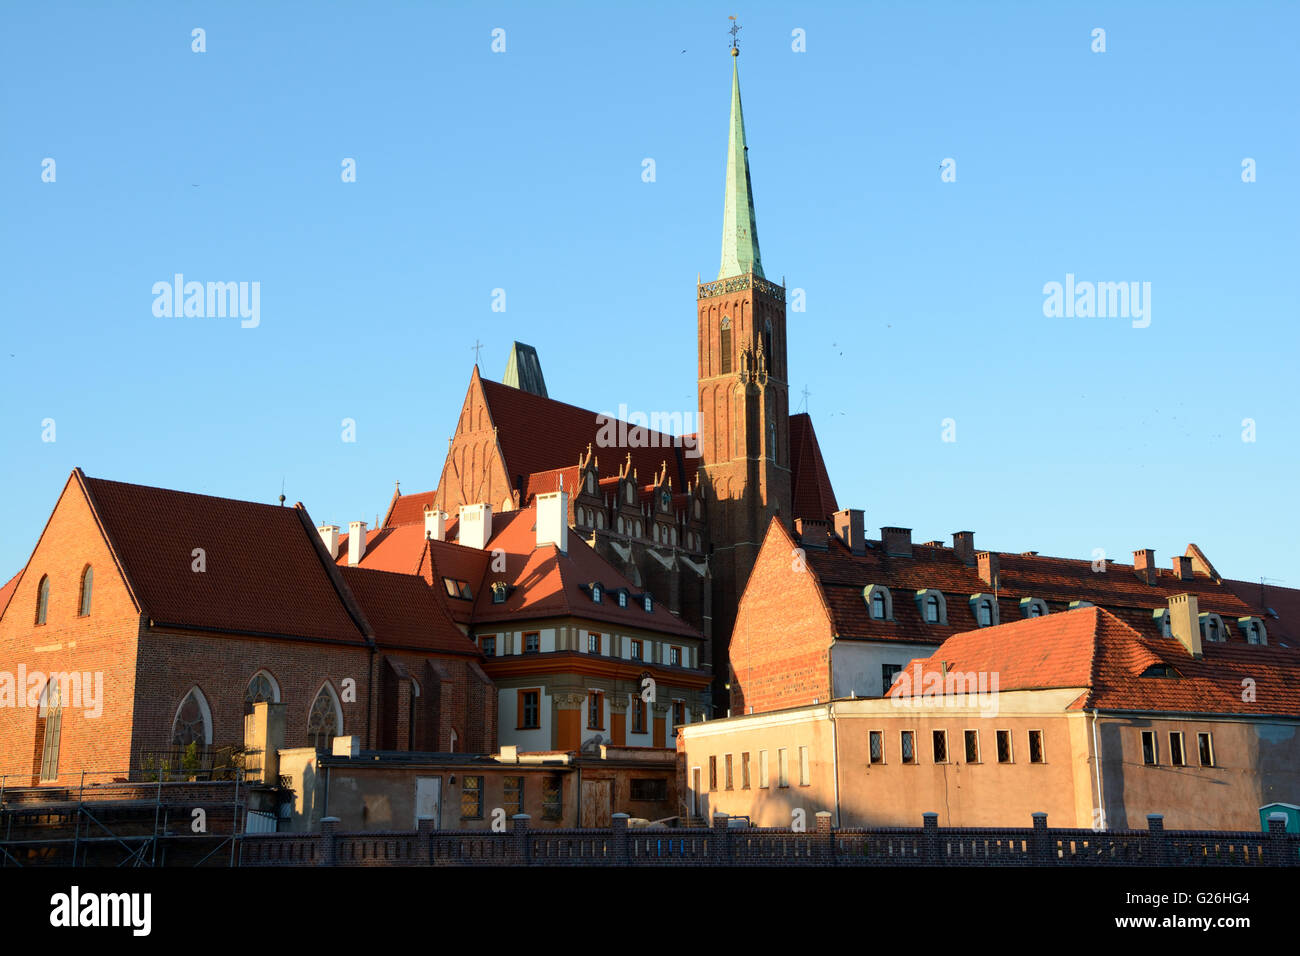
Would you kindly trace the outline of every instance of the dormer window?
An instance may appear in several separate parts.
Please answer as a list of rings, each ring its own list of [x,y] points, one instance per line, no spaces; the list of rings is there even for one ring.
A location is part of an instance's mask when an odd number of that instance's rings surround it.
[[[892,597],[887,587],[874,584],[864,588],[863,594],[872,620],[893,621],[892,606]]]
[[[923,589],[916,592],[916,600],[923,619],[925,623],[947,625],[946,602],[942,592],[934,589]]]
[[[1043,599],[1026,597],[1021,599],[1020,606],[1022,616],[1026,618],[1036,618],[1045,616],[1049,613],[1049,609],[1046,603]]]
[[[1181,676],[1177,670],[1171,665],[1162,662],[1153,665],[1147,668],[1140,677],[1177,678]]]
[[[601,603],[602,595],[602,587],[598,584],[593,584],[591,588],[591,593],[593,602],[598,604]]]
[[[626,591],[620,590],[618,593],[618,604],[620,608],[627,608],[627,595]]]
[[[997,601],[992,594],[978,593],[970,596],[970,606],[978,627],[996,626],[999,622],[999,613]]]
[[[1165,638],[1172,638],[1171,616],[1168,608],[1161,608],[1153,610],[1153,617],[1159,629],[1161,636]]]
[[[1081,608],[1093,607],[1094,606],[1093,602],[1082,600],[1074,600],[1069,603],[1069,610],[1075,610]]]
[[[497,604],[501,604],[505,603],[508,593],[508,588],[505,582],[501,581],[497,581],[492,584],[492,603]]]
[[[1262,620],[1257,617],[1243,617],[1238,619],[1238,625],[1248,643],[1256,645],[1264,645],[1268,644],[1266,628]]]
[[[646,613],[653,613],[653,600],[651,595],[648,594],[643,597],[643,606]]]
[[[1226,642],[1226,632],[1221,617],[1214,613],[1201,613],[1199,617],[1203,640],[1207,642]]]

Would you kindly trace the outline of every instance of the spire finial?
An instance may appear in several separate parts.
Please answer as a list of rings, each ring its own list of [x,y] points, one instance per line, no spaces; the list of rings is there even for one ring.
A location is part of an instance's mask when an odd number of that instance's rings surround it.
[[[739,53],[738,44],[738,32],[742,29],[736,21],[736,16],[728,16],[732,22],[732,26],[728,32],[732,36],[732,41],[730,50],[732,57],[737,57]]]

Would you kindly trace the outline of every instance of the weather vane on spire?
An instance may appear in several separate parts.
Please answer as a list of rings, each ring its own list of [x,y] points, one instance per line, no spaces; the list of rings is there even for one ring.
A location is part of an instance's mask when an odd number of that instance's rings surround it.
[[[738,32],[742,29],[736,21],[736,17],[733,15],[728,18],[733,22],[729,32],[732,37],[731,52],[732,57],[738,56]]]

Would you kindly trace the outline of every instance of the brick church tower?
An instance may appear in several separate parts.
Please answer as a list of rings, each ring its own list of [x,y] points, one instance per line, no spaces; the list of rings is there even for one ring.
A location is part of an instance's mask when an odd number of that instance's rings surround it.
[[[764,278],[758,241],[737,68],[738,49],[732,45],[733,72],[721,263],[717,279],[697,286],[698,313],[700,441],[704,491],[713,550],[711,555],[715,690],[721,702],[727,698],[723,685],[731,681],[726,651],[738,602],[773,515],[790,522],[792,491],[786,331],[785,289]]]

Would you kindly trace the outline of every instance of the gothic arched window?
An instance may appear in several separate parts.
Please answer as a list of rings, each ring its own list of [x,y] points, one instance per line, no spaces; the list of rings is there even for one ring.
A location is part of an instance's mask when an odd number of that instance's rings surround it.
[[[247,686],[244,703],[244,711],[245,715],[251,714],[255,703],[263,701],[274,703],[279,702],[280,697],[278,685],[267,671],[261,670],[254,675]]]
[[[773,367],[773,331],[771,321],[767,320],[765,324],[763,336],[763,346],[769,370]]]
[[[201,749],[207,747],[211,742],[211,719],[210,710],[203,693],[195,686],[185,696],[174,717],[171,740],[173,746],[184,748],[195,742]]]
[[[38,587],[38,595],[35,621],[36,625],[42,625],[46,623],[48,609],[50,585],[48,576],[43,576],[40,581]]]
[[[336,695],[332,687],[327,682],[318,692],[309,712],[308,723],[308,743],[318,750],[330,750],[334,737],[342,735],[341,709]]]
[[[93,568],[88,564],[83,571],[81,579],[81,590],[79,606],[79,616],[88,616],[91,610],[93,586]]]
[[[58,680],[49,679],[42,691],[39,704],[37,727],[37,739],[41,742],[40,771],[39,777],[41,781],[52,781],[58,777],[58,762],[61,739],[61,688]]]
[[[720,374],[729,374],[732,370],[732,332],[730,318],[724,317],[721,324],[720,345]]]

